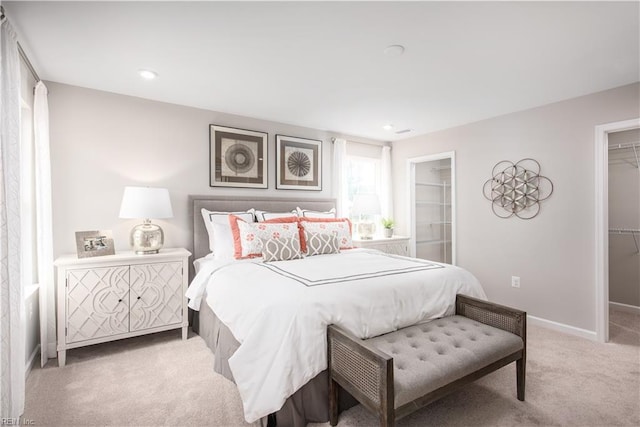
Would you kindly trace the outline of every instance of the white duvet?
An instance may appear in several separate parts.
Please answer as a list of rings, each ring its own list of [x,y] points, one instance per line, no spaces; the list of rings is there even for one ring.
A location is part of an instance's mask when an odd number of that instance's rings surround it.
[[[187,293],[190,308],[198,310],[203,296],[220,320],[229,327],[240,346],[228,361],[242,399],[246,422],[252,422],[280,409],[287,398],[327,367],[326,330],[328,324],[337,324],[359,337],[368,338],[420,322],[455,313],[455,295],[459,293],[486,299],[484,291],[473,275],[458,267],[409,258],[386,255],[377,251],[354,249],[339,254],[316,256],[298,260],[263,263],[256,261],[210,261],[200,264],[199,272],[191,284]]]

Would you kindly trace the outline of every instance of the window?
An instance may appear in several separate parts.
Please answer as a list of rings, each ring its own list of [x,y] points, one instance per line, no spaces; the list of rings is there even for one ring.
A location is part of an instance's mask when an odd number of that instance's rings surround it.
[[[346,163],[346,183],[347,187],[346,192],[348,203],[348,212],[352,220],[356,219],[351,215],[353,202],[355,194],[361,193],[370,194],[375,194],[380,195],[381,185],[381,162],[379,158],[352,156],[348,155]]]

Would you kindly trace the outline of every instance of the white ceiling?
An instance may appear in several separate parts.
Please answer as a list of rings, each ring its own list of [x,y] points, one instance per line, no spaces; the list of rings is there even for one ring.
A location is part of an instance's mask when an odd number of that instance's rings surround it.
[[[392,141],[639,81],[639,2],[583,2],[273,2],[2,2],[23,46],[42,79],[145,98],[383,140]],[[394,58],[383,55],[384,48],[392,43],[406,46],[404,55]],[[136,72],[141,68],[154,69],[160,77],[153,81],[143,81]],[[392,122],[396,128],[390,132],[381,127]],[[411,132],[396,136],[394,131],[410,128]]]

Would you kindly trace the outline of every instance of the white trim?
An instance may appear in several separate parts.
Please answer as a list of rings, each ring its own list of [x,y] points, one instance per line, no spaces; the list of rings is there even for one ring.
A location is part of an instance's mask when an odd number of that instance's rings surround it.
[[[457,260],[457,256],[456,243],[457,239],[456,202],[457,197],[456,184],[456,170],[455,151],[449,151],[436,154],[417,157],[407,159],[407,169],[408,173],[407,177],[408,183],[409,216],[410,238],[410,256],[415,257],[416,247],[415,216],[415,168],[416,164],[428,161],[447,159],[451,159],[451,249],[452,255],[451,264],[456,266]]]
[[[595,331],[591,331],[560,323],[541,318],[535,317],[536,316],[527,315],[527,322],[530,324],[543,327],[571,335],[580,337],[595,341],[597,340],[597,335]]]
[[[26,364],[25,371],[25,379],[27,378],[31,370],[36,359],[36,357],[40,352],[41,347],[39,343],[31,354]]]
[[[609,286],[608,271],[609,267],[608,252],[608,133],[640,128],[640,118],[595,126],[595,255],[594,272],[595,276],[596,328],[597,341],[607,342],[609,338]]]
[[[640,314],[640,306],[637,306],[620,303],[610,301],[609,303],[610,309],[614,308],[620,311],[636,314]]]

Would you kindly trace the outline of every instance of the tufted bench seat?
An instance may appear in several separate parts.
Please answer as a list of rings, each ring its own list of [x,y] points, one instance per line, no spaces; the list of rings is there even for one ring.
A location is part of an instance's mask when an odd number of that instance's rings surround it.
[[[458,294],[456,301],[456,315],[451,316],[412,326],[366,340],[361,340],[332,324],[328,329],[328,346],[330,385],[330,425],[337,425],[337,401],[339,386],[347,390],[366,407],[377,413],[383,426],[392,426],[396,420],[432,402],[457,388],[512,362],[517,361],[517,398],[524,401],[524,387],[526,344],[526,313]]]

